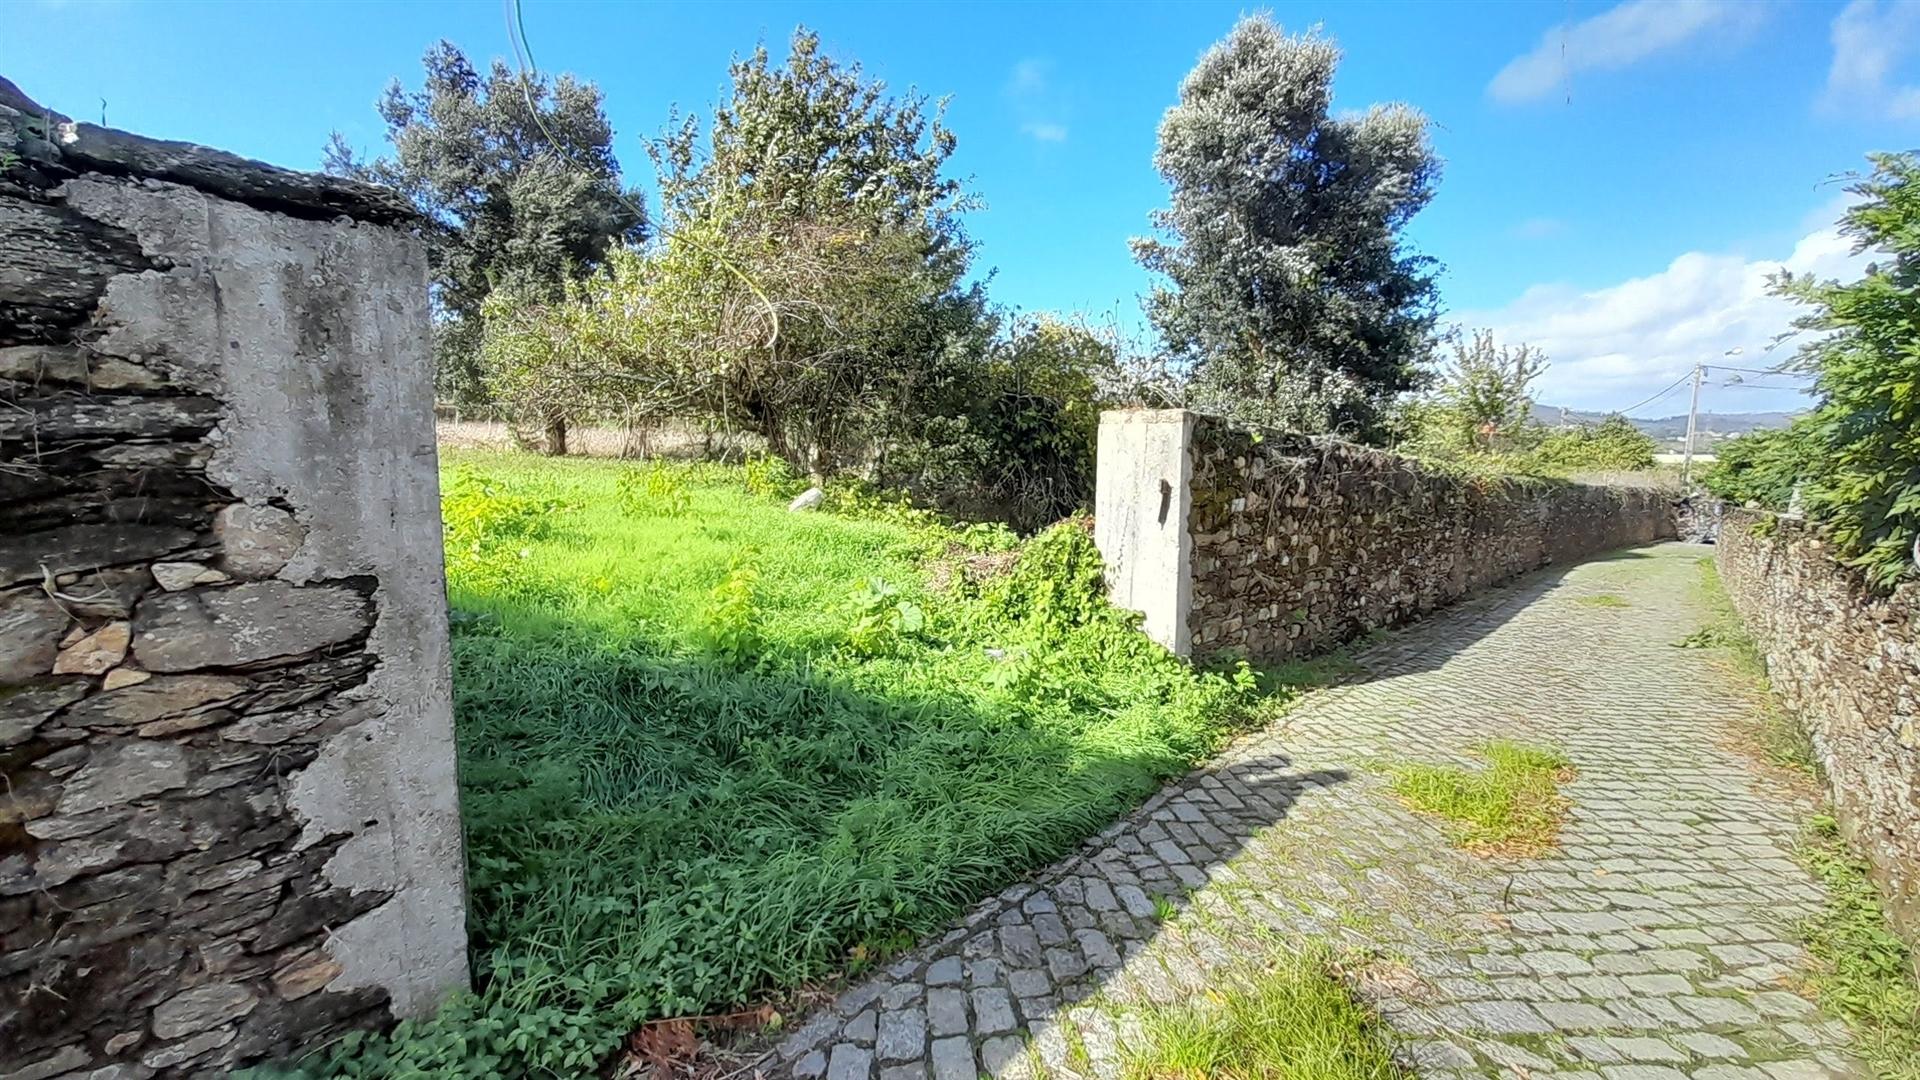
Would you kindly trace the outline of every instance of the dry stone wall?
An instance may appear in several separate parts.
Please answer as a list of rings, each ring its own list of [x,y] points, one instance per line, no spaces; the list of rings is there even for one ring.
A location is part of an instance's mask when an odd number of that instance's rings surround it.
[[[1133,410],[1103,416],[1095,524],[1116,603],[1145,612],[1148,632],[1181,654],[1235,652],[1260,662],[1321,651],[1376,628],[1392,626],[1543,565],[1571,561],[1675,535],[1671,502],[1658,491],[1530,480],[1467,481],[1388,453],[1331,440],[1248,430],[1214,417],[1185,412]]]
[[[14,1078],[200,1076],[281,1054],[338,1030],[424,1012],[466,979],[464,911],[433,429],[425,255],[407,206],[377,189],[66,121],[0,80],[0,657],[0,1072]]]
[[[1920,943],[1920,584],[1907,584],[1888,594],[1876,594],[1853,572],[1830,557],[1822,540],[1805,522],[1757,511],[1731,508],[1724,512],[1715,559],[1729,596],[1764,655],[1772,687],[1805,724],[1829,779],[1834,806],[1848,838],[1871,862],[1895,922],[1909,939]]]

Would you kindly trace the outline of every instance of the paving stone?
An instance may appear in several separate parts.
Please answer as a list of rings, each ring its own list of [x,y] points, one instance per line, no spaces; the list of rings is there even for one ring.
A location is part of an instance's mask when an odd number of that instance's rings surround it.
[[[971,992],[974,1017],[973,1031],[978,1034],[988,1034],[1014,1030],[1018,1024],[1010,995],[1004,988],[986,988]]]
[[[886,1012],[880,1016],[875,1049],[876,1056],[883,1062],[919,1061],[923,1056],[928,1026],[927,1015],[923,1010],[915,1008]]]
[[[928,991],[927,1006],[928,1017],[934,1036],[965,1034],[968,1029],[967,993],[961,990],[949,988],[935,988]]]
[[[1806,960],[1791,931],[1825,896],[1789,852],[1814,805],[1801,793],[1770,781],[1731,743],[1757,714],[1753,692],[1704,651],[1667,648],[1711,617],[1695,595],[1697,548],[1668,545],[1521,578],[1360,647],[1350,655],[1365,677],[1301,698],[1278,726],[1244,735],[1202,771],[1173,783],[1037,879],[982,902],[924,952],[845,992],[832,1011],[795,1029],[779,1046],[780,1076],[840,1080],[837,1070],[876,1080],[975,1080],[982,1069],[1026,1076],[1025,1023],[1036,1055],[1065,1078],[1070,1017],[1101,1078],[1118,1074],[1120,1045],[1142,1037],[1134,1004],[1182,1002],[1221,984],[1221,971],[1260,958],[1273,934],[1290,943],[1330,939],[1395,958],[1360,977],[1387,1026],[1406,1039],[1398,1055],[1422,1076],[1500,1075],[1579,1080],[1779,1080],[1863,1075],[1841,1052],[1846,1032],[1782,986]],[[1400,804],[1380,777],[1379,760],[1478,763],[1473,748],[1493,736],[1561,745],[1579,767],[1557,851],[1540,858],[1478,858],[1449,846],[1444,830]],[[1600,619],[1576,598],[1602,591],[1624,595],[1629,605]],[[1155,896],[1194,916],[1162,923]],[[1099,992],[1113,1004],[1076,1004]]]
[[[873,1055],[870,1050],[848,1043],[838,1043],[832,1049],[825,1076],[826,1080],[869,1080],[872,1071]]]
[[[934,1080],[977,1080],[977,1072],[972,1047],[966,1037],[935,1039],[931,1045],[930,1062]]]

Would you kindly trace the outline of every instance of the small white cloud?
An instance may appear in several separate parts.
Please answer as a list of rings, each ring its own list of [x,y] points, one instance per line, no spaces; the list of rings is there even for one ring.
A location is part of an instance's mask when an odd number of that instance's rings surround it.
[[[1680,255],[1660,271],[1597,289],[1582,290],[1559,284],[1536,285],[1502,308],[1455,312],[1449,317],[1465,327],[1491,327],[1501,342],[1527,342],[1542,348],[1552,363],[1537,389],[1538,400],[1583,408],[1626,408],[1686,374],[1697,361],[1714,361],[1731,348],[1744,350],[1743,366],[1766,367],[1782,357],[1763,350],[1804,309],[1769,292],[1767,277],[1781,269],[1844,280],[1857,276],[1869,258],[1853,255],[1851,242],[1829,225],[1803,236],[1783,258],[1761,259],[1694,251]],[[1751,407],[1781,407],[1778,402]]]
[[[1525,240],[1539,240],[1559,235],[1566,231],[1566,223],[1560,219],[1543,217],[1535,217],[1521,222],[1511,230],[1515,237]]]
[[[1061,95],[1053,85],[1050,62],[1039,58],[1027,58],[1016,63],[1006,83],[1004,93],[1020,120],[1019,129],[1023,134],[1039,142],[1056,143],[1065,141],[1069,134],[1064,118],[1065,108]]]
[[[1670,49],[1713,29],[1749,29],[1766,17],[1766,5],[1732,0],[1628,0],[1596,16],[1550,29],[1533,50],[1510,61],[1490,82],[1487,93],[1497,101],[1514,105],[1551,96],[1578,72],[1618,70],[1656,53]]]
[[[1853,0],[1836,16],[1831,28],[1833,57],[1821,105],[1829,111],[1864,109],[1901,119],[1920,117],[1920,86],[1894,84],[1892,80],[1900,61],[1913,53],[1920,40],[1920,5],[1900,1],[1883,5],[1876,0]]]

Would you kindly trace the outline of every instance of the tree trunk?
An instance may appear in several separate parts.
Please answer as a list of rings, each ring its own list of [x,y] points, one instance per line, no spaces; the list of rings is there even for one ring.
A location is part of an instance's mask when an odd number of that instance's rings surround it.
[[[567,424],[564,416],[554,414],[549,416],[546,426],[546,453],[550,456],[563,456],[567,454]]]

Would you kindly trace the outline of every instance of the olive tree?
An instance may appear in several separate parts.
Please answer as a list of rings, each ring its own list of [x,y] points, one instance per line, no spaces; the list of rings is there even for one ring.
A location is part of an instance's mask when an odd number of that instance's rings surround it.
[[[1386,104],[1350,116],[1333,113],[1332,83],[1340,55],[1335,44],[1315,31],[1289,36],[1265,14],[1245,17],[1198,61],[1160,125],[1155,164],[1171,189],[1171,205],[1153,216],[1160,236],[1133,242],[1140,263],[1167,279],[1147,298],[1147,312],[1173,358],[1190,372],[1192,404],[1257,424],[1373,437],[1393,396],[1414,387],[1430,344],[1436,298],[1435,263],[1408,250],[1401,229],[1429,201],[1439,169],[1423,114],[1403,104]]]

